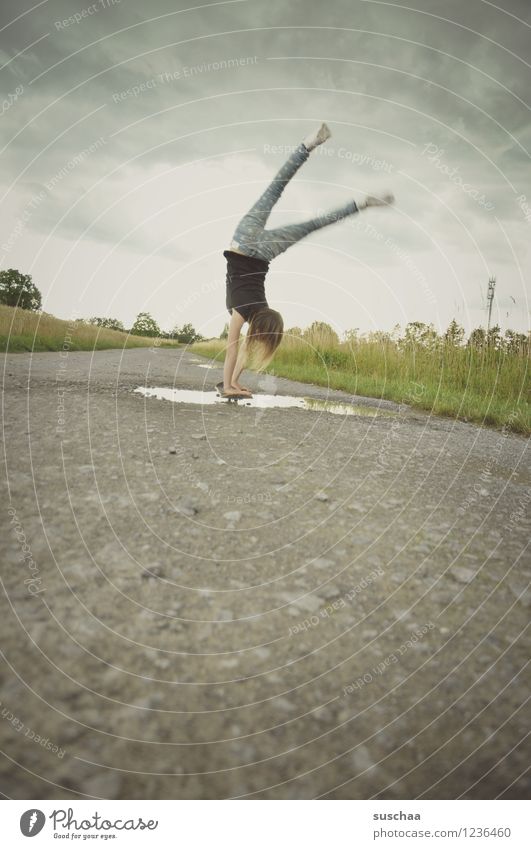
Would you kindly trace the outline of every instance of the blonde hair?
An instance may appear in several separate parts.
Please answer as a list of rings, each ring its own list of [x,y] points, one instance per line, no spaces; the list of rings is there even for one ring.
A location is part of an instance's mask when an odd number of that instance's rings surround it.
[[[240,362],[245,364],[257,371],[262,371],[271,360],[282,339],[284,329],[282,317],[279,312],[269,308],[265,308],[257,311],[251,318],[248,331],[240,352]]]

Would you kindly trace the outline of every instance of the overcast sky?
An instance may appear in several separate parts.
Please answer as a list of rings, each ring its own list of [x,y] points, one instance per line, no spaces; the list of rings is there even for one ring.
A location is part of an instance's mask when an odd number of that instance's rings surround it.
[[[389,188],[397,195],[394,209],[369,210],[308,237],[272,263],[267,284],[268,301],[283,312],[287,327],[324,319],[337,328],[386,329],[418,319],[444,329],[453,316],[468,329],[484,323],[488,275],[497,276],[494,318],[503,326],[526,331],[530,327],[531,123],[528,101],[531,88],[531,4],[528,0],[409,0],[403,4],[376,0],[242,0],[201,4],[188,0],[103,0],[71,2],[3,0],[0,13],[2,215],[0,265],[31,273],[44,298],[44,309],[64,318],[108,314],[130,325],[139,311],[149,310],[165,330],[190,320],[204,335],[218,335],[225,321],[225,250],[236,224],[281,165],[286,147],[295,145],[323,119],[334,135],[302,168],[271,215],[270,227],[294,221]]]

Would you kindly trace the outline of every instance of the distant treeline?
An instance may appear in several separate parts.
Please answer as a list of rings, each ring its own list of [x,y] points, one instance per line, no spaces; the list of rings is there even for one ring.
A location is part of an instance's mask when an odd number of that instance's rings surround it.
[[[116,330],[137,336],[159,338],[166,339],[189,344],[194,342],[201,341],[203,338],[194,328],[191,323],[186,323],[182,327],[176,326],[172,331],[162,331],[155,319],[148,312],[140,312],[131,328],[127,329],[122,322],[117,319],[106,317],[93,317],[86,319],[78,319],[79,322],[94,325],[102,328]]]

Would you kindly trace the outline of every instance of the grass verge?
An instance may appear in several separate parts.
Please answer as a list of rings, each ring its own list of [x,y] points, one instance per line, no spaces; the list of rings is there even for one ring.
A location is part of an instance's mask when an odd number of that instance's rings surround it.
[[[150,347],[155,344],[159,347],[174,347],[178,344],[173,341],[134,336],[127,333],[99,327],[81,322],[62,320],[46,313],[37,313],[0,304],[0,351],[8,353],[56,351],[65,350],[74,351],[112,349],[117,348]]]
[[[394,343],[359,340],[355,343],[342,343],[329,347],[316,347],[307,339],[292,337],[284,339],[267,371],[280,377],[345,391],[350,394],[390,400],[444,416],[502,429],[527,436],[531,435],[531,392],[528,357],[499,350],[479,349],[468,346],[443,345],[436,350],[426,350],[418,346],[402,349]],[[212,340],[191,345],[193,351],[223,363],[225,341]]]

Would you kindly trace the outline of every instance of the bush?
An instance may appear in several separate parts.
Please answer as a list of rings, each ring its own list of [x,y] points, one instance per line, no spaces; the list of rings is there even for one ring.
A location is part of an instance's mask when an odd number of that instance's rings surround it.
[[[335,369],[352,370],[354,363],[351,351],[344,351],[337,349],[326,349],[328,350],[317,351],[315,356],[317,361],[325,364],[329,368]]]

